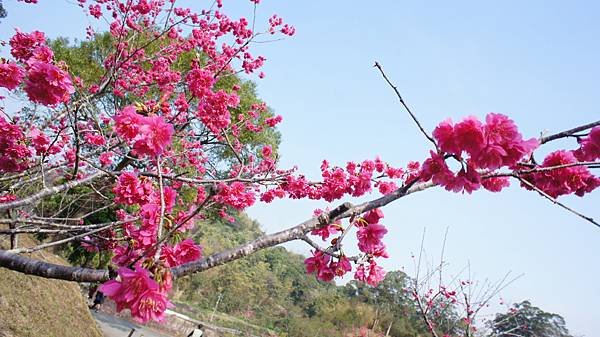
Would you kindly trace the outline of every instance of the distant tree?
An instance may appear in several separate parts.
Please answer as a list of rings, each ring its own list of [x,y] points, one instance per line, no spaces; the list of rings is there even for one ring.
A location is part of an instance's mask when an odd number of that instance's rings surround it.
[[[392,271],[387,273],[385,278],[375,288],[364,283],[353,280],[346,284],[344,291],[348,297],[353,298],[357,301],[370,304],[376,308],[377,314],[376,321],[382,331],[388,332],[393,336],[414,336],[418,334],[428,334],[428,329],[420,317],[413,297],[408,290],[410,279],[403,271]]]
[[[567,328],[564,318],[557,314],[545,312],[544,310],[534,306],[528,301],[515,304],[505,313],[497,314],[494,320],[490,323],[492,331],[489,337],[513,337],[517,336],[526,337],[572,337]]]
[[[7,15],[7,13],[3,6],[2,1],[0,0],[0,18],[5,18]]]

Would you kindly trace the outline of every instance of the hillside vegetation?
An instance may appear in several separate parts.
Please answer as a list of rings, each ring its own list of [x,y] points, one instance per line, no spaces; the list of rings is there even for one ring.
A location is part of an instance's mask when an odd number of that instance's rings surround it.
[[[389,329],[389,335],[398,337],[423,336],[427,333],[417,315],[413,304],[404,291],[408,278],[403,272],[392,272],[376,289],[353,281],[343,286],[317,281],[314,276],[306,274],[302,256],[288,251],[281,246],[259,252],[248,257],[177,281],[174,298],[180,310],[205,321],[213,317],[213,322],[261,335],[274,334],[285,336],[345,336],[365,326],[384,333]],[[262,234],[259,224],[243,214],[238,214],[234,223],[214,220],[209,225],[199,224],[195,239],[205,247],[205,254],[232,247]],[[216,314],[212,315],[218,301]]]
[[[26,275],[0,267],[0,337],[38,337],[42,336],[57,337],[101,337],[102,335],[90,313],[77,283],[50,279]],[[37,252],[33,254],[36,258],[49,262],[60,264],[68,264],[65,260],[49,252]],[[19,239],[23,245],[32,245],[34,240],[20,235]],[[0,237],[0,248],[7,249],[8,243],[5,237]]]

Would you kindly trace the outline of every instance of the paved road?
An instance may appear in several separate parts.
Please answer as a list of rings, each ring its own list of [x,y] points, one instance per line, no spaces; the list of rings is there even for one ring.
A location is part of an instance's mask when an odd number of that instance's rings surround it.
[[[92,316],[95,318],[103,332],[105,337],[127,337],[133,328],[137,329],[132,336],[135,337],[172,337],[172,336],[159,333],[148,329],[144,327],[128,321],[122,320],[117,317],[99,312],[92,312]]]

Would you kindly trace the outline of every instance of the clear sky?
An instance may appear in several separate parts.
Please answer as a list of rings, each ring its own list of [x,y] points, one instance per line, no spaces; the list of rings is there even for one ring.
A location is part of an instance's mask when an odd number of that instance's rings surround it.
[[[310,177],[316,178],[321,159],[343,166],[349,160],[360,161],[378,156],[398,166],[427,157],[429,145],[399,105],[395,96],[372,66],[375,60],[379,61],[427,129],[431,130],[443,119],[498,112],[511,115],[526,137],[536,137],[541,131],[554,132],[599,119],[600,60],[600,3],[593,1],[376,1],[285,1],[263,0],[258,11],[258,22],[277,12],[295,26],[298,32],[292,39],[254,46],[269,59],[265,67],[266,78],[259,81],[259,95],[278,113],[283,115],[281,152],[283,168],[296,165]],[[422,233],[426,227],[425,249],[433,264],[438,259],[445,229],[449,229],[445,259],[449,263],[448,274],[456,273],[469,263],[476,280],[498,280],[508,271],[525,275],[501,293],[507,302],[529,299],[544,310],[562,314],[574,335],[597,336],[600,298],[600,229],[551,204],[534,193],[515,187],[498,195],[483,191],[466,195],[430,190],[410,196],[384,209],[389,233],[386,239],[391,257],[382,264],[388,269],[403,269],[412,274],[411,252],[418,252]],[[17,5],[15,0],[4,0],[9,16],[0,23],[0,39],[6,39],[16,25],[25,30],[44,29],[53,37],[59,35],[80,36],[88,19],[78,19],[79,9],[70,2],[59,0],[41,0],[38,6]],[[314,208],[325,208],[327,204],[304,201],[280,201],[253,207],[249,212],[269,233],[294,225],[310,217]],[[600,218],[600,191],[583,198],[565,196],[562,201],[588,215]],[[237,15],[251,16],[251,8],[247,0],[224,0],[226,8]],[[308,246],[292,243],[292,250],[308,253]]]

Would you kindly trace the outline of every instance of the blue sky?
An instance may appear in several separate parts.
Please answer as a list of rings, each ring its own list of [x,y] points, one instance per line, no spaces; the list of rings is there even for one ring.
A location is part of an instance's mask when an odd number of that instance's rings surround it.
[[[259,95],[278,113],[283,114],[281,155],[283,167],[297,165],[308,175],[316,178],[321,159],[343,166],[348,160],[372,159],[376,155],[396,165],[405,165],[408,161],[425,159],[429,145],[399,105],[395,96],[372,66],[375,60],[379,61],[427,129],[431,130],[443,119],[450,117],[456,120],[468,115],[483,117],[489,112],[505,113],[515,120],[525,137],[534,137],[545,131],[551,133],[599,119],[598,94],[600,87],[600,23],[597,19],[600,3],[589,1],[506,1],[498,2],[468,1],[284,1],[263,0],[258,11],[258,23],[276,12],[297,28],[297,35],[283,41],[253,46],[267,57],[266,78],[258,82]],[[422,233],[426,229],[425,249],[432,263],[437,262],[445,230],[449,230],[445,257],[448,275],[456,273],[469,263],[475,279],[499,279],[508,271],[525,275],[503,291],[501,296],[512,302],[528,299],[545,310],[562,314],[574,335],[595,336],[600,315],[600,290],[599,286],[600,229],[553,205],[536,195],[515,186],[499,195],[481,191],[466,195],[430,190],[410,196],[387,207],[385,222],[390,231],[386,239],[391,257],[382,264],[388,269],[402,269],[412,274],[411,252],[418,252]],[[79,8],[65,1],[43,1],[37,7],[4,0],[9,16],[0,23],[0,39],[7,39],[15,25],[27,30],[42,29],[50,35],[80,36],[88,20],[79,18]],[[327,204],[304,201],[279,201],[272,204],[255,206],[248,212],[270,232],[294,225],[308,218],[316,207],[325,208]],[[600,191],[583,198],[565,196],[562,201],[590,216],[600,218]],[[236,15],[250,16],[252,12],[247,0],[225,0],[225,7]],[[292,250],[307,253],[309,248],[301,244],[290,244]],[[575,147],[570,141],[556,144]]]

